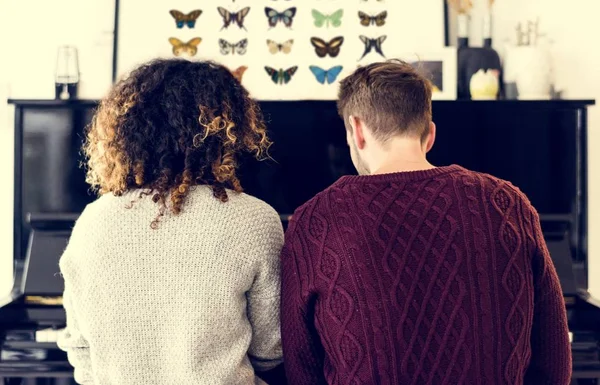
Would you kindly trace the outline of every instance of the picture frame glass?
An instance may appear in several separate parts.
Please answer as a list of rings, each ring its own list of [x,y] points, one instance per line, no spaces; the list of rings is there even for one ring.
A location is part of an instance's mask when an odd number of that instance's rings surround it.
[[[332,100],[336,99],[338,82],[361,65],[397,57],[407,52],[435,51],[443,48],[445,43],[445,16],[443,0],[421,0],[417,2],[405,0],[297,0],[279,2],[260,0],[251,3],[242,1],[207,0],[200,3],[190,0],[179,0],[167,3],[128,0],[119,2],[116,72],[118,78],[125,76],[135,67],[151,59],[180,57],[192,60],[212,60],[224,65],[237,74],[253,96],[259,100]]]

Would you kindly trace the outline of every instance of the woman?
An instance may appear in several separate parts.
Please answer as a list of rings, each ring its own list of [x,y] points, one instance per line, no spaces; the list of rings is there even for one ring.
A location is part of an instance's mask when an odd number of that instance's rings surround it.
[[[258,158],[265,157],[270,144],[258,105],[225,67],[209,62],[191,62],[183,60],[157,60],[141,66],[119,83],[101,103],[88,133],[84,151],[88,160],[88,181],[102,196],[87,207],[77,222],[60,264],[65,283],[64,302],[68,324],[58,345],[68,353],[78,383],[100,385],[167,384],[262,384],[253,371],[266,371],[278,365],[282,357],[278,316],[280,283],[278,257],[283,241],[282,227],[277,213],[265,203],[243,193],[236,173],[238,155],[250,152]]]

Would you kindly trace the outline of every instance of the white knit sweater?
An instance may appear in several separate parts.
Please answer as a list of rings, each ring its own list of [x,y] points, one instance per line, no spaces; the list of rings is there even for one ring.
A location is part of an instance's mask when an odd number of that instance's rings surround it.
[[[67,315],[67,326],[59,342],[60,348],[68,352],[69,361],[75,368],[75,380],[81,384],[110,385],[138,385],[263,384],[253,372],[274,368],[282,359],[279,317],[279,254],[283,241],[283,231],[278,215],[265,203],[248,195],[229,192],[230,201],[224,204],[214,198],[208,187],[198,187],[191,192],[179,216],[167,214],[161,219],[157,231],[149,226],[160,208],[147,197],[126,208],[139,192],[119,197],[105,195],[87,207],[77,222],[59,266],[65,280],[64,305]]]

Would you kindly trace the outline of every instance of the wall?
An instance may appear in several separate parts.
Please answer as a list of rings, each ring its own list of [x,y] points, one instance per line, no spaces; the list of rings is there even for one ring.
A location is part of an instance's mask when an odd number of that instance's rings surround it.
[[[0,60],[0,166],[0,178],[4,183],[5,188],[0,189],[0,298],[9,292],[12,282],[12,227],[13,179],[12,175],[13,165],[13,153],[12,148],[13,137],[9,119],[9,112],[7,107],[5,101],[8,96],[8,65],[7,60]],[[7,39],[8,21],[8,16],[4,10],[6,6],[6,0],[0,0],[0,42],[0,46],[4,47]]]
[[[600,72],[597,67],[600,62],[600,50],[596,49],[600,28],[596,15],[600,12],[600,2],[596,0],[572,0],[568,2],[557,0],[497,0],[494,6],[494,47],[502,54],[505,44],[515,41],[517,23],[539,18],[542,32],[546,34],[553,52],[554,74],[557,88],[563,91],[563,97],[573,99],[596,99],[600,104]],[[600,107],[592,107],[589,112],[588,161],[589,197],[589,231],[588,235],[589,249],[589,289],[596,297],[600,297],[600,200],[593,198],[600,196],[600,152],[595,150],[600,144]],[[474,46],[481,41],[482,21],[481,15],[486,11],[487,0],[476,0],[472,18],[471,39]]]
[[[104,93],[110,81],[112,25],[114,4],[113,0],[0,0],[0,46],[7,55],[0,62],[0,165],[0,181],[12,181],[12,121],[2,98],[6,98],[5,85],[9,85],[9,96],[15,98],[53,98],[53,74],[57,46],[64,44],[75,44],[79,48],[82,77],[81,98],[98,98]],[[600,50],[595,49],[600,30],[600,24],[595,20],[600,8],[599,0],[572,0],[568,2],[556,0],[500,0],[495,3],[494,18],[494,36],[497,49],[501,52],[504,41],[512,39],[517,22],[540,16],[542,28],[552,41],[557,85],[564,90],[564,96],[568,98],[600,98],[600,73],[597,69],[600,58]],[[600,151],[593,150],[600,145],[600,109],[596,107],[590,110],[589,154],[590,234],[590,289],[600,297],[600,202],[591,198],[600,194]],[[7,182],[0,192],[0,297],[6,292],[11,284],[12,260],[12,187]],[[476,0],[472,28],[472,42],[480,41],[481,15],[487,0]]]
[[[54,98],[54,73],[58,46],[70,44],[78,47],[81,72],[80,98],[100,98],[111,84],[112,46],[112,37],[114,18],[114,0],[0,0],[0,46],[3,53],[0,62],[0,166],[0,179],[3,183],[4,188],[0,190],[0,298],[8,293],[12,285],[12,227],[13,205],[13,110],[6,106],[5,98]]]

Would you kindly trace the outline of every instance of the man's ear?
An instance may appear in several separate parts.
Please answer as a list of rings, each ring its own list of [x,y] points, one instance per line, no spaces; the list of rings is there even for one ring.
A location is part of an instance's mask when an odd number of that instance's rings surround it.
[[[364,132],[364,125],[363,121],[359,118],[355,116],[349,115],[349,123],[351,127],[352,132],[352,136],[357,148],[363,150],[366,144]]]
[[[425,153],[428,153],[432,148],[435,142],[436,136],[436,127],[435,123],[431,122],[429,128],[429,132],[426,138],[425,145]]]

